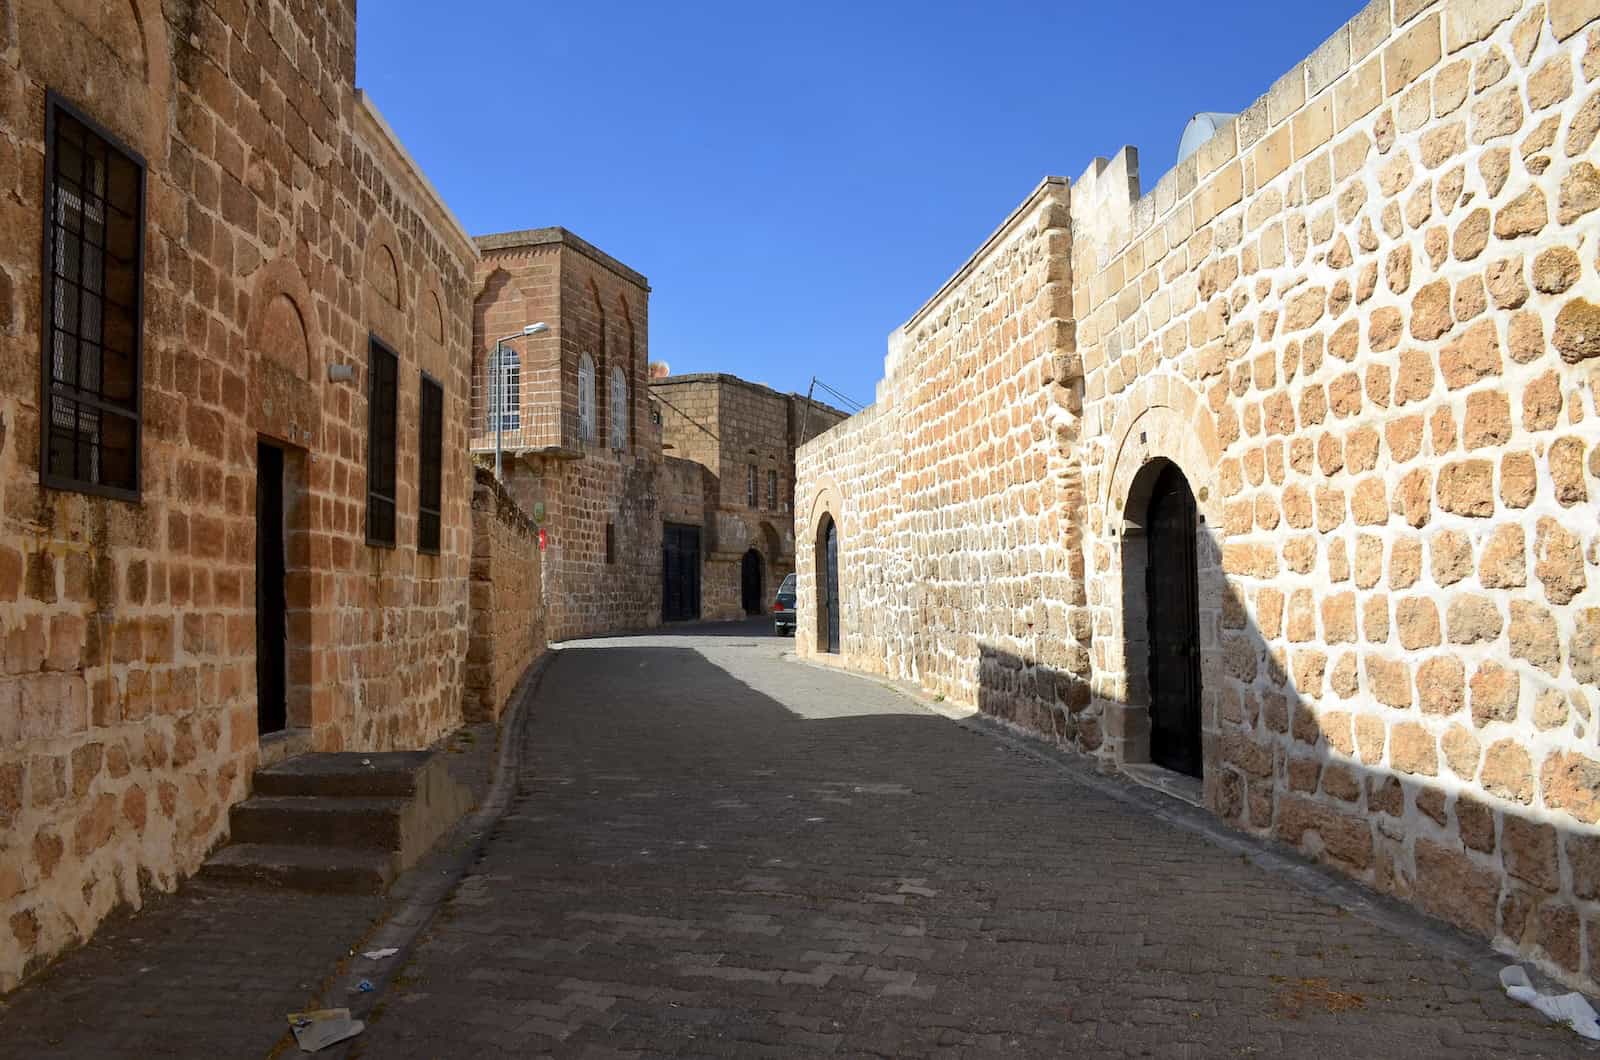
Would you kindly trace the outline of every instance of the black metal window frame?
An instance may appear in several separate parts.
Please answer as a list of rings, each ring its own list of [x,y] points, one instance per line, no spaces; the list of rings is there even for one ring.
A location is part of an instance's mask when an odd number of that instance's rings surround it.
[[[366,521],[366,541],[369,546],[393,548],[397,545],[397,508],[399,357],[395,351],[374,334],[369,336],[368,380],[368,491]]]
[[[52,90],[46,90],[44,232],[41,249],[40,479],[43,486],[136,502],[141,498],[145,232],[147,165],[144,157],[75,105]],[[118,306],[131,317],[128,357],[131,361],[131,403],[115,401],[58,379],[53,350],[60,330],[54,311],[58,285],[56,247],[60,235],[72,235],[56,217],[59,182],[58,118],[63,114],[102,144],[107,155],[114,152],[134,169],[133,244],[129,304]],[[119,486],[76,474],[66,475],[51,470],[52,432],[58,400],[72,412],[75,424],[82,424],[81,414],[87,409],[98,423],[104,418],[121,419],[131,423],[130,464],[131,487]],[[80,194],[79,275],[73,283],[79,290],[80,328],[83,307],[84,273],[82,199]],[[101,252],[98,296],[103,305],[107,300],[105,273],[107,247],[97,247]],[[103,381],[104,317],[102,308],[98,346],[102,352],[96,373]],[[109,186],[101,207],[111,209]],[[87,336],[74,332],[72,338],[81,343]],[[75,363],[75,374],[81,379],[81,361]],[[80,192],[84,170],[80,167]]]
[[[767,508],[774,511],[778,509],[778,494],[777,471],[773,469],[767,469]]]
[[[757,469],[755,464],[747,464],[747,506],[753,509],[757,508],[759,499],[757,484]]]
[[[420,375],[419,406],[419,451],[417,548],[419,552],[436,555],[441,551],[442,528],[442,465],[444,422],[444,385],[424,370]]]

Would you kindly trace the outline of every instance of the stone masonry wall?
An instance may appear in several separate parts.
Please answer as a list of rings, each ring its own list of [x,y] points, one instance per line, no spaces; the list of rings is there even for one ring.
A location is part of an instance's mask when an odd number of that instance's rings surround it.
[[[648,352],[647,282],[641,277],[563,229],[544,229],[480,238],[485,253],[479,267],[475,322],[475,364],[486,364],[496,337],[516,333],[526,324],[543,321],[550,332],[518,341],[525,354],[521,408],[526,437],[505,441],[505,482],[520,507],[529,514],[543,513],[540,525],[548,532],[542,579],[547,636],[551,641],[656,625],[661,619],[661,523],[657,493],[661,442],[650,421],[646,397]],[[595,427],[592,439],[583,439],[578,428],[578,367],[584,353],[595,363]],[[628,380],[623,448],[612,447],[609,379],[612,366],[622,366]],[[611,561],[605,556],[608,523],[612,540]]]
[[[815,401],[808,417],[795,412],[806,400],[719,372],[668,377],[651,381],[651,393],[662,411],[662,439],[673,456],[697,462],[707,468],[708,486],[703,510],[672,520],[702,526],[702,619],[721,620],[745,617],[742,561],[748,550],[755,548],[762,561],[761,608],[769,610],[778,585],[794,568],[793,516],[794,451],[800,429],[811,438],[844,419],[844,413]],[[749,496],[749,468],[755,467],[756,499],[752,506]],[[774,475],[775,497],[769,489],[769,474]]]
[[[0,367],[0,629],[0,991],[91,930],[115,906],[140,904],[146,888],[170,889],[226,835],[228,804],[244,796],[260,754],[255,703],[255,462],[258,437],[283,445],[288,478],[290,734],[279,746],[378,749],[424,746],[458,722],[466,644],[469,473],[466,454],[468,287],[474,250],[354,85],[354,4],[24,0],[0,10]],[[130,503],[40,485],[41,249],[46,89],[57,91],[145,158],[142,492]],[[381,335],[400,355],[398,548],[365,544],[368,331]],[[446,385],[443,541],[438,556],[416,552],[417,406],[421,370]],[[329,383],[329,363],[352,365],[354,382]]]
[[[1593,164],[1600,109],[1600,4],[1593,0],[1376,0],[1142,198],[1133,151],[1096,163],[1070,190],[1071,229],[1045,271],[1071,279],[1061,344],[1025,347],[1039,316],[1025,301],[987,298],[960,313],[994,338],[972,367],[989,377],[948,398],[918,317],[892,340],[887,376],[871,419],[838,427],[800,453],[802,610],[815,615],[809,539],[824,508],[842,518],[846,663],[909,677],[1116,763],[1149,755],[1142,524],[1153,474],[1176,463],[1198,499],[1205,803],[1236,826],[1276,837],[1593,990],[1600,963],[1600,534],[1595,491],[1600,488],[1600,176]],[[971,632],[950,629],[892,598],[918,599],[929,567],[957,570],[953,593],[984,601],[1017,565],[1017,505],[1030,483],[1055,521],[1031,569]],[[1037,461],[1016,471],[968,444],[927,468],[918,433],[947,409]],[[919,519],[880,486],[884,464],[899,461],[950,499]],[[972,298],[1004,252],[989,245],[969,265],[954,297]]]
[[[471,569],[471,630],[467,656],[463,718],[470,722],[497,722],[520,678],[546,649],[540,582],[541,562],[537,529],[487,467],[476,467],[473,503],[473,555]]]
[[[994,234],[977,257],[889,341],[891,369],[874,408],[821,435],[800,450],[796,528],[801,614],[797,637],[801,653],[817,651],[816,568],[817,529],[826,512],[840,528],[843,656],[851,665],[913,681],[953,700],[988,705],[1009,716],[1029,711],[1026,721],[1046,733],[1060,729],[1052,704],[1086,702],[1088,676],[1081,561],[1071,547],[1072,480],[1065,467],[1056,417],[1077,399],[1063,382],[1071,347],[1067,188],[1062,181],[1046,181]],[[1024,658],[1060,675],[1060,688],[1039,689],[1036,673],[1019,668]]]

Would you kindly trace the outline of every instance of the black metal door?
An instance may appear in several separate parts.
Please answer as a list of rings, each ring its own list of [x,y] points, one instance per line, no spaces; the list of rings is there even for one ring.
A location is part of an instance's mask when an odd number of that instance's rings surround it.
[[[830,518],[826,527],[824,597],[827,625],[827,652],[837,654],[840,650],[840,610],[838,564],[838,539],[836,526]]]
[[[742,606],[747,615],[758,615],[764,613],[762,566],[762,557],[756,549],[752,548],[745,553],[742,562],[741,576],[742,588]]]
[[[697,619],[700,615],[700,527],[665,524],[663,531],[663,621],[675,621]]]
[[[1199,647],[1196,559],[1197,506],[1185,478],[1175,465],[1168,465],[1158,477],[1149,506],[1147,538],[1148,554],[1146,577],[1150,654],[1151,734],[1151,761],[1175,771],[1198,777],[1202,773]]]
[[[280,448],[258,442],[256,533],[257,553],[256,559],[257,679],[258,729],[261,734],[282,731],[287,726],[286,707],[287,678],[286,665],[286,566],[284,500],[284,453]]]

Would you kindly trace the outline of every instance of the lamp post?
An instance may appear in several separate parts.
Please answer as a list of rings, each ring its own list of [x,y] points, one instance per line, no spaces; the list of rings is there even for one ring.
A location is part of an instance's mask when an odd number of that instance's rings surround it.
[[[504,391],[505,375],[503,359],[503,343],[521,337],[534,335],[548,331],[548,325],[542,321],[525,326],[520,332],[496,340],[494,367],[493,405],[495,417],[495,476],[497,481],[503,482],[502,469],[504,404]]]

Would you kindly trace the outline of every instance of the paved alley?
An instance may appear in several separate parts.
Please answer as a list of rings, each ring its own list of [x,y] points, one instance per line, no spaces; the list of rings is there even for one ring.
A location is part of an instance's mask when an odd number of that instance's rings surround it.
[[[713,632],[577,642],[559,651],[531,708],[519,795],[478,864],[421,941],[353,1052],[368,1057],[699,1055],[1407,1056],[1426,1057],[1589,1055],[1579,1039],[1506,1000],[1485,970],[1331,905],[1201,837],[1075,779],[1074,771],[942,718],[882,684],[785,659],[790,642],[756,623]]]

